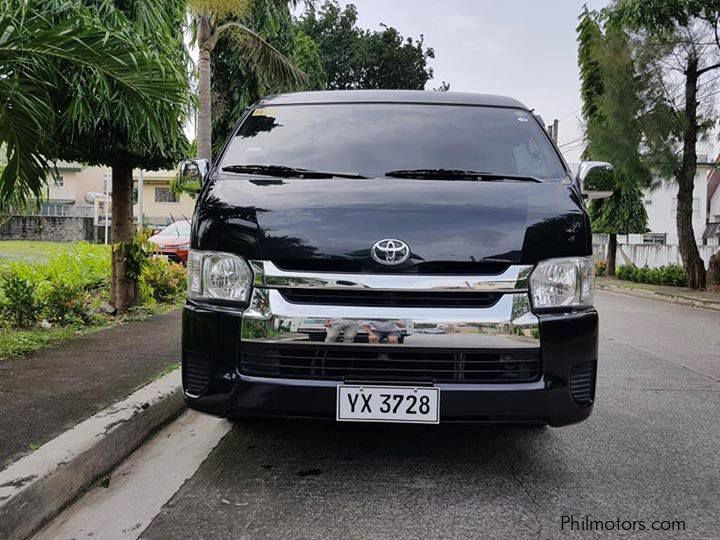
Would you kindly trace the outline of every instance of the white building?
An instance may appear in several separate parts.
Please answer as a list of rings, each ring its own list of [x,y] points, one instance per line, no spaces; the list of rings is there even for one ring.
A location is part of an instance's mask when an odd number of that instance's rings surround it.
[[[694,183],[693,202],[693,227],[698,245],[719,245],[717,225],[720,221],[720,173],[715,169],[716,164],[708,161],[707,154],[699,154],[697,170]],[[648,217],[649,234],[634,234],[618,237],[620,243],[678,245],[676,218],[677,208],[677,183],[666,180],[659,183],[659,187],[644,191],[644,202]]]
[[[111,197],[111,171],[110,167],[88,166],[72,162],[61,162],[57,164],[58,177],[47,176],[47,189],[42,211],[43,215],[53,216],[94,217],[96,213],[93,202],[92,194],[103,194],[107,192]],[[136,217],[142,212],[143,223],[155,227],[161,227],[179,219],[191,219],[194,209],[194,200],[187,194],[176,195],[169,187],[175,172],[167,170],[155,171],[143,171],[142,209],[139,208],[139,171],[135,170],[133,175],[135,184],[134,199],[135,203],[133,212]]]

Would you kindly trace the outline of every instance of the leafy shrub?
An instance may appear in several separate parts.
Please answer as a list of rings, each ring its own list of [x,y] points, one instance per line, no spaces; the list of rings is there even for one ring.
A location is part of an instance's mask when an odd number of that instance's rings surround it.
[[[668,265],[661,268],[662,272],[662,280],[663,284],[675,286],[680,286],[684,287],[688,286],[687,278],[683,267],[679,265]]]
[[[607,267],[607,262],[604,260],[599,260],[595,261],[595,275],[600,277],[606,275]]]
[[[14,272],[10,271],[4,275],[0,287],[2,294],[2,302],[0,305],[0,312],[3,318],[7,320],[10,324],[16,327],[28,327],[34,325],[38,320],[42,309],[42,305],[38,298],[37,291],[37,284],[33,281],[29,280]]]
[[[149,292],[154,300],[161,302],[172,301],[179,297],[185,291],[186,277],[186,270],[182,265],[159,258],[152,258],[144,265],[141,283],[150,288]]]
[[[642,267],[638,267],[631,265],[624,265],[619,267],[616,272],[617,278],[638,283],[672,286],[687,286],[687,279],[683,268],[679,265],[672,264],[656,268]]]
[[[43,317],[59,325],[91,324],[96,322],[93,308],[108,298],[111,272],[111,247],[79,242],[68,245],[65,252],[51,256],[46,262],[27,260],[14,261],[4,264],[0,270],[0,322],[15,327],[32,326]],[[181,295],[185,287],[185,269],[180,265],[163,260],[146,258],[149,251],[146,234],[141,234],[129,245],[127,254],[133,259],[134,271],[141,271],[140,287],[141,299],[151,305],[157,302],[173,301]]]
[[[71,284],[55,281],[51,286],[45,298],[45,313],[48,319],[59,324],[71,324],[76,323],[91,324],[93,317],[90,302],[89,294],[80,286],[75,284]]]
[[[635,281],[634,278],[636,267],[632,265],[620,265],[616,270],[616,276],[618,279],[630,281]]]
[[[127,276],[133,279],[140,279],[142,275],[144,268],[148,265],[155,247],[149,239],[152,234],[151,229],[144,228],[137,232],[129,241],[118,243],[113,245],[113,252],[120,251],[124,257]]]

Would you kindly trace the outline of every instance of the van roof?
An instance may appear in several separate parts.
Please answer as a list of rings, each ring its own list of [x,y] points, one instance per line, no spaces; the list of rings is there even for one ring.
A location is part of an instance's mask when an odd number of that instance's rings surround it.
[[[470,105],[517,108],[529,110],[524,104],[512,98],[497,95],[457,92],[452,92],[413,90],[332,90],[330,91],[302,92],[281,94],[266,96],[258,102],[258,106],[275,105],[337,103],[414,103],[456,105]]]

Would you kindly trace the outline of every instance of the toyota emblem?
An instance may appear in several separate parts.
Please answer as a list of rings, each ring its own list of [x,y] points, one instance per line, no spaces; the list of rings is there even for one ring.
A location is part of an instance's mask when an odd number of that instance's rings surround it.
[[[407,261],[410,256],[410,247],[403,241],[396,239],[384,239],[375,243],[371,249],[371,255],[372,259],[381,264],[386,265],[398,265]]]

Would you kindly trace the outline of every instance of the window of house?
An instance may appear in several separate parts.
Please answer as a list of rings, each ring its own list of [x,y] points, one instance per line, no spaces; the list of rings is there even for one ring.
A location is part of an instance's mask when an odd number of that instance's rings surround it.
[[[647,206],[651,206],[652,204],[652,200],[650,199],[648,199],[644,201],[644,205]]]
[[[173,203],[178,202],[178,196],[169,189],[169,187],[155,187],[155,202],[162,203]]]
[[[62,175],[58,175],[58,176],[54,178],[54,183],[55,187],[64,187],[64,178]]]
[[[643,244],[665,245],[667,240],[667,233],[647,233],[643,235]]]

